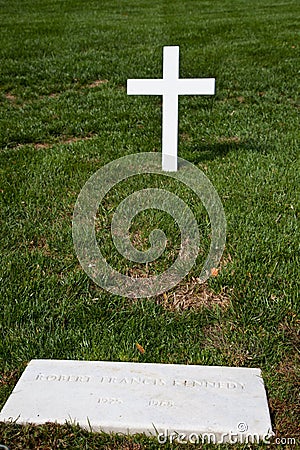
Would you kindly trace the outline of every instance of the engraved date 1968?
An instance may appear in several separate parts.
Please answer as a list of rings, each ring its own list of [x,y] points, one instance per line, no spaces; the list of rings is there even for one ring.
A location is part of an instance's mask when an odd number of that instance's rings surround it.
[[[102,397],[98,399],[98,403],[103,404],[110,404],[108,405],[117,404],[122,404],[123,402],[123,400],[119,398],[111,397]]]
[[[151,399],[148,403],[149,406],[169,407],[170,407],[174,406],[174,402],[170,400],[163,400]]]

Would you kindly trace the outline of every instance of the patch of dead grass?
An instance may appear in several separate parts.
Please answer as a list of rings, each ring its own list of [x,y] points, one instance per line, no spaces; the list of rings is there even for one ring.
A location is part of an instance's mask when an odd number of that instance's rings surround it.
[[[37,150],[49,148],[54,144],[46,143],[35,143],[34,146],[35,149]]]
[[[16,102],[17,98],[17,97],[9,92],[7,93],[4,94],[4,95],[7,100],[11,102]]]
[[[19,370],[13,370],[15,371],[7,372],[0,374],[0,386],[11,385],[9,384],[16,383],[17,380],[19,375]]]
[[[45,256],[51,256],[51,252],[48,244],[46,240],[46,238],[42,237],[38,237],[40,238],[36,238],[29,243],[29,247],[28,247],[30,252],[39,251]]]
[[[89,88],[95,88],[107,83],[108,83],[108,80],[106,79],[98,79],[100,80],[96,80],[90,84],[85,87]]]
[[[52,93],[47,96],[50,98],[57,98],[62,94],[58,93]]]
[[[242,96],[238,96],[237,99],[239,103],[245,103],[245,98]]]
[[[277,369],[277,373],[282,377],[283,377],[286,382],[291,382],[295,385],[293,386],[298,386],[300,389],[300,368],[299,370],[300,364],[300,358],[298,354],[295,354],[295,359],[291,360],[290,358],[286,358],[282,361],[280,363]]]
[[[235,143],[233,144],[238,144],[242,141],[241,140],[238,136],[225,137],[227,136],[222,136],[217,139],[218,144],[219,143],[224,144],[230,144]]]
[[[136,249],[140,249],[141,251],[145,251],[149,245],[149,240],[144,236],[142,236],[142,232],[140,230],[136,230],[131,236],[131,240],[132,244]]]
[[[100,86],[109,82],[108,81],[107,79],[98,79],[89,84],[80,86],[79,89],[80,90],[88,88],[90,88],[92,89]],[[61,92],[52,93],[46,96],[49,98],[57,98],[61,96],[63,94],[67,92],[77,92],[70,89],[68,89],[62,92]],[[43,98],[42,96],[41,98]]]
[[[125,444],[120,447],[120,450],[141,450],[145,447],[142,447],[142,445],[137,443],[130,442],[127,444]],[[111,450],[111,446],[107,447],[107,450]]]
[[[135,267],[129,268],[128,268],[126,272],[126,275],[131,277],[132,278],[149,278],[149,274],[148,267],[146,264],[144,268]]]
[[[300,437],[299,421],[298,420],[300,416],[300,403],[298,402],[292,405],[289,401],[276,398],[270,398],[269,403],[270,411],[274,425],[273,431],[274,431],[276,437],[283,438],[293,438],[299,441]],[[285,449],[292,448],[297,449],[295,445],[291,446],[285,445]]]
[[[75,143],[79,141],[84,141],[92,139],[94,137],[91,135],[87,135],[89,136],[79,137],[71,137],[63,139],[63,140],[59,142],[65,144],[70,144]]]
[[[200,283],[197,278],[193,278],[185,283],[181,283],[171,292],[165,293],[158,297],[157,303],[162,305],[165,309],[172,310],[183,310],[207,308],[212,308],[217,306],[223,309],[227,309],[231,303],[229,297],[226,292],[226,288],[223,288],[220,293],[217,294],[210,290],[207,283]]]
[[[34,143],[32,144],[36,150],[45,149],[47,149],[53,147],[54,145],[65,144],[71,144],[82,141],[86,141],[92,139],[93,137],[93,135],[87,135],[89,136],[77,137],[65,137],[58,141],[53,143],[46,143],[48,142],[40,143]],[[19,144],[18,148],[20,146]]]
[[[190,135],[186,133],[181,133],[180,135],[180,139],[184,142],[190,142],[192,140]]]

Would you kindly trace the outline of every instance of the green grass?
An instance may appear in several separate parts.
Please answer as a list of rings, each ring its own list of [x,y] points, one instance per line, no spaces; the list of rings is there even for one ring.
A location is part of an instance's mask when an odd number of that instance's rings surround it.
[[[268,392],[274,430],[278,438],[299,437],[297,427],[299,353],[299,129],[300,5],[298,1],[193,0],[153,1],[42,0],[0,1],[0,130],[1,264],[0,268],[1,328],[1,378],[0,401],[3,405],[28,361],[34,358],[52,358],[244,366],[261,368]],[[212,181],[223,203],[227,220],[227,241],[222,268],[218,276],[209,280],[207,288],[217,294],[226,290],[229,301],[226,308],[216,306],[180,311],[165,309],[157,299],[133,301],[111,295],[97,287],[80,268],[72,243],[72,214],[77,197],[86,180],[100,167],[127,154],[161,150],[161,97],[126,96],[126,79],[160,77],[163,45],[180,45],[180,77],[216,77],[215,97],[181,97],[179,103],[179,156],[197,165]],[[16,448],[131,448],[157,448],[158,444],[142,436],[128,438],[89,434],[77,428],[44,426],[23,428],[1,423],[0,443]],[[99,210],[98,219],[107,237],[112,213],[128,190],[145,187],[143,180],[134,180],[133,184],[115,189]],[[139,215],[133,227],[138,233],[142,248],[153,225],[159,223],[170,233],[169,240],[178,247],[178,232],[169,220],[151,215]],[[180,189],[198,218],[204,249],[210,244],[207,217],[189,191]],[[130,266],[115,255],[111,241],[97,234],[105,243],[103,250],[120,270]],[[151,269],[155,272],[161,270],[175,257],[171,248]],[[199,262],[186,280],[201,273],[201,254]],[[146,178],[152,188],[162,183],[155,176]],[[146,349],[144,354],[137,352],[136,341]],[[105,81],[93,87],[95,80]]]

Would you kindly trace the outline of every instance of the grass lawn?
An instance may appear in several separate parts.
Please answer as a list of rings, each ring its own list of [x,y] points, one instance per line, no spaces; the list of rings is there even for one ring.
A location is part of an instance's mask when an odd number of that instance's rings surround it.
[[[34,358],[101,360],[260,367],[265,381],[276,439],[283,443],[292,438],[299,445],[299,312],[299,136],[300,4],[298,0],[217,0],[213,2],[189,0],[134,0],[0,0],[0,162],[1,280],[0,403],[2,407],[28,362]],[[169,182],[171,191],[178,189],[197,217],[203,243],[196,266],[177,287],[157,298],[132,300],[107,293],[91,281],[79,265],[72,242],[72,214],[77,197],[87,179],[103,165],[131,153],[161,151],[161,96],[126,96],[127,78],[160,78],[162,74],[162,48],[166,45],[180,45],[180,78],[216,77],[215,97],[179,97],[179,156],[198,166],[210,179],[222,200],[227,220],[227,243],[219,271],[202,286],[197,281],[210,241],[210,226],[206,212],[189,191]],[[133,190],[167,185],[167,180],[150,175],[142,179],[138,177],[113,189],[99,208],[97,236],[103,252],[119,270],[134,276],[161,272],[172,262],[180,245],[178,230],[162,213],[139,214],[132,226],[132,239],[140,250],[146,247],[148,233],[159,225],[168,233],[169,244],[164,255],[149,267],[124,261],[115,251],[109,234],[111,217],[119,202]],[[158,449],[158,442],[142,436],[127,437],[88,433],[75,427],[47,425],[39,427],[0,423],[0,443],[15,449]]]

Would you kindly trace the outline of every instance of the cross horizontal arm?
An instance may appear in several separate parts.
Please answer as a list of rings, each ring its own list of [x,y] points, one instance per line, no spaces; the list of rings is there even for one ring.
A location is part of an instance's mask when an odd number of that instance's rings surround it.
[[[161,95],[165,94],[166,90],[165,83],[163,79],[127,79],[127,95]]]
[[[192,79],[180,79],[176,80],[177,90],[178,95],[214,95],[215,91],[215,78],[208,78],[196,79]]]
[[[169,93],[175,95],[213,95],[215,92],[215,78],[204,78],[202,79],[177,79],[173,80],[159,79],[127,79],[127,95],[164,95]]]

